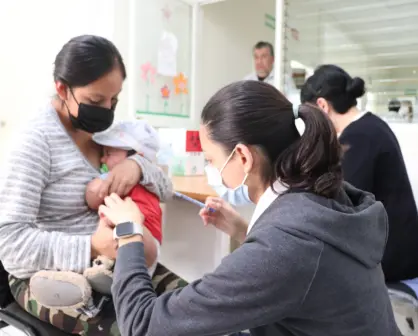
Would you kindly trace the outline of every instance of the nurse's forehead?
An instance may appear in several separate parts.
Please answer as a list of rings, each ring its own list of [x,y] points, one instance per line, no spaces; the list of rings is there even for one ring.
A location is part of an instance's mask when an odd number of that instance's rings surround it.
[[[201,125],[199,131],[199,136],[201,145],[203,150],[205,150],[204,148],[208,146],[210,141],[208,132],[207,128],[203,125]]]
[[[202,124],[199,131],[201,146],[206,158],[209,159],[222,153],[222,146],[219,144],[215,142],[209,137],[209,133],[207,128],[203,125]]]

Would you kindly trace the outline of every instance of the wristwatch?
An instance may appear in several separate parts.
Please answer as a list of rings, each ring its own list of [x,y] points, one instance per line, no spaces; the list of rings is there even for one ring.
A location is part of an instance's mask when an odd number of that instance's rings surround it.
[[[140,224],[133,222],[124,222],[119,224],[114,228],[113,233],[115,239],[121,239],[131,237],[135,235],[139,235],[143,236],[143,226]]]

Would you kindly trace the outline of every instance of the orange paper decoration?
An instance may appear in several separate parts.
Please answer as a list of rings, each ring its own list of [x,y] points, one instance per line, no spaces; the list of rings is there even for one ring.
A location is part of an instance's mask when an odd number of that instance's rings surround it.
[[[160,91],[163,99],[168,99],[170,96],[170,91],[167,85],[164,85],[161,89]]]
[[[173,78],[173,82],[175,87],[175,91],[174,91],[176,95],[181,93],[188,94],[187,83],[188,80],[187,79],[184,75],[183,73],[179,73],[176,77]]]

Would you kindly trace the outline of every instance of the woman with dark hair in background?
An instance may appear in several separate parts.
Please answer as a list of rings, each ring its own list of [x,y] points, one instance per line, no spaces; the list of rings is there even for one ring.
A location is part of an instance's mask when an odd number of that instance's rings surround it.
[[[209,164],[207,168],[208,181],[219,194],[227,194],[239,204],[256,203],[256,209],[249,225],[221,198],[209,198],[200,214],[206,224],[212,224],[243,244],[222,260],[221,265],[213,272],[185,287],[157,297],[147,272],[141,232],[144,217],[130,199],[123,200],[116,195],[108,196],[98,211],[114,224],[119,246],[112,291],[120,328],[123,335],[173,336],[222,335],[249,328],[253,336],[324,336],[390,336],[399,335],[385,285],[380,264],[387,235],[387,218],[383,206],[370,195],[343,182],[340,161],[340,146],[331,122],[316,105],[303,104],[297,113],[307,127],[301,137],[296,128],[292,104],[271,85],[256,81],[243,81],[228,85],[215,94],[204,107],[201,118],[200,139]]]
[[[301,103],[316,103],[330,118],[339,136],[340,143],[345,147],[342,163],[344,179],[356,187],[374,194],[377,200],[382,202],[387,212],[389,220],[389,235],[382,263],[385,278],[387,282],[396,282],[418,277],[418,215],[416,205],[400,147],[395,135],[387,124],[377,116],[369,112],[361,113],[357,108],[357,99],[365,94],[365,82],[359,77],[352,78],[342,69],[334,65],[322,65],[316,69],[314,73],[306,82],[301,91]]]
[[[118,99],[126,73],[122,57],[114,45],[105,38],[87,35],[74,38],[64,45],[56,57],[54,73],[56,96],[28,125],[16,140],[15,146],[0,181],[0,259],[11,276],[10,286],[12,293],[18,303],[31,314],[70,333],[88,335],[119,335],[114,309],[111,302],[106,303],[100,314],[92,318],[74,310],[61,310],[43,306],[34,299],[29,287],[29,278],[41,270],[82,272],[91,265],[92,260],[100,254],[114,260],[117,250],[112,229],[100,222],[98,214],[87,207],[84,196],[87,183],[99,175],[100,160],[103,149],[92,140],[92,133],[103,131],[112,124]],[[124,197],[138,181],[164,200],[171,195],[171,184],[159,168],[150,163],[140,155],[127,159],[113,169],[102,183],[99,193],[106,196],[112,191]],[[70,296],[77,291],[62,290],[62,298]],[[99,300],[100,296],[95,294],[95,299]]]

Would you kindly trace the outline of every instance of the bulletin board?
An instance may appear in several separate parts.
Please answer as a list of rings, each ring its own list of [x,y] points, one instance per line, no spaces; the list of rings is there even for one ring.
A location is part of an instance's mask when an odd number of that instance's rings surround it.
[[[138,0],[137,10],[135,58],[135,108],[137,117],[155,116],[179,118],[190,118],[190,91],[192,28],[192,6],[179,0]]]

